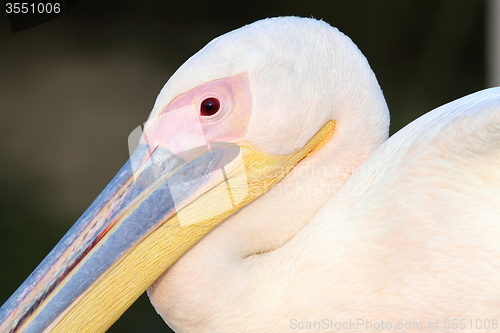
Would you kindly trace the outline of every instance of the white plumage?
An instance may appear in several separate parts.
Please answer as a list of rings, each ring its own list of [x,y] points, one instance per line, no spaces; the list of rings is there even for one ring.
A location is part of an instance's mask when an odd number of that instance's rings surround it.
[[[404,331],[446,332],[446,319],[493,320],[500,314],[500,88],[493,88],[464,97],[430,112],[407,126],[387,141],[388,115],[384,99],[369,65],[354,44],[345,36],[325,23],[310,19],[279,18],[260,21],[217,38],[185,63],[166,85],[157,100],[150,122],[177,96],[206,82],[247,72],[253,99],[250,121],[239,140],[249,142],[266,153],[285,154],[299,149],[329,120],[336,120],[335,134],[325,146],[299,163],[276,187],[223,222],[179,259],[149,290],[150,297],[158,312],[177,332],[312,332],[336,328],[334,323],[366,321],[392,323],[381,328],[395,332],[397,323],[420,322],[423,326]],[[350,325],[341,331],[362,331],[371,327]],[[428,326],[438,320],[438,331]]]

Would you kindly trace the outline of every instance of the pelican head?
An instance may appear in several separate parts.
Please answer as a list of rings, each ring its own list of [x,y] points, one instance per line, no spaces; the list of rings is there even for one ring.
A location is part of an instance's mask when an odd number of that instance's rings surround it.
[[[184,63],[164,86],[145,125],[137,148],[126,164],[46,258],[0,310],[0,332],[104,332],[148,287],[150,297],[157,310],[171,325],[180,329],[200,320],[194,306],[211,307],[207,300],[223,304],[232,292],[237,296],[244,286],[234,286],[233,290],[226,290],[227,284],[217,283],[229,279],[225,268],[231,267],[231,274],[244,274],[241,264],[244,259],[278,248],[292,238],[360,164],[388,137],[388,112],[381,90],[365,58],[350,39],[326,23],[312,19],[286,17],[261,20],[216,38]],[[279,217],[292,210],[297,212],[284,219]],[[304,188],[304,177],[312,188]]]

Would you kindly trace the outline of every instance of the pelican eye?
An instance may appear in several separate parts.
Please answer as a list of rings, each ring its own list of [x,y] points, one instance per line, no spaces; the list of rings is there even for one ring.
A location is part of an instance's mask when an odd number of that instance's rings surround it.
[[[211,116],[215,114],[219,111],[220,107],[220,101],[216,98],[207,98],[201,102],[200,111],[201,116]]]

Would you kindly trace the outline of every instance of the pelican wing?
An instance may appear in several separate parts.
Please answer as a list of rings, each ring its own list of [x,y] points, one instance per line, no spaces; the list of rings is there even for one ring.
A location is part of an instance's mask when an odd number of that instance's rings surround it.
[[[499,311],[500,254],[500,88],[492,88],[469,95],[438,108],[411,123],[389,139],[367,160],[299,234],[276,253],[293,270],[290,290],[295,290],[300,318],[312,317],[319,319],[335,314],[337,319],[349,320],[359,318],[377,320],[415,320],[427,323],[429,319],[463,318],[468,319],[494,317]],[[305,297],[310,301],[300,303]]]

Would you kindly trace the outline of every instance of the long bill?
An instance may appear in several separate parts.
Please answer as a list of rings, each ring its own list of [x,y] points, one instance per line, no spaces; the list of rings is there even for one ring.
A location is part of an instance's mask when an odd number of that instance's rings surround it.
[[[87,210],[28,278],[0,309],[0,333],[77,332],[105,332],[142,293],[185,252],[219,223],[245,205],[264,193],[287,174],[295,165],[329,140],[336,124],[331,120],[321,128],[300,151],[287,155],[271,155],[260,151],[250,144],[212,143],[175,154],[168,147],[142,142],[129,160]]]

